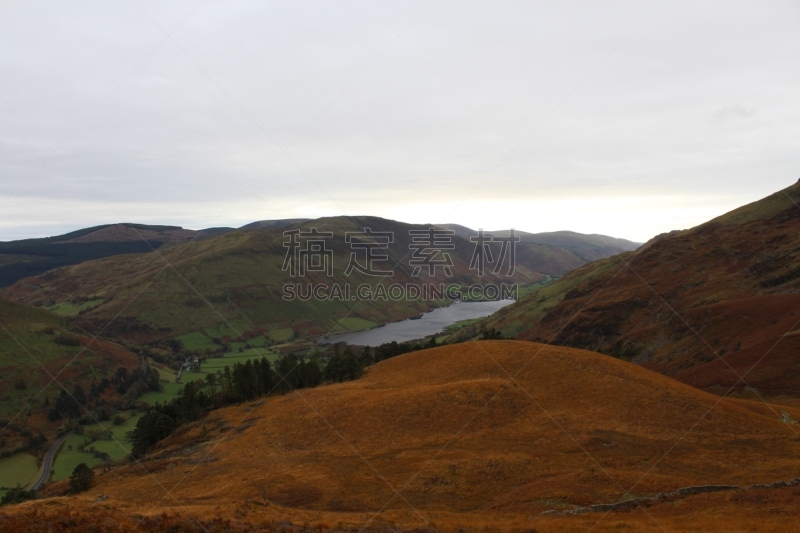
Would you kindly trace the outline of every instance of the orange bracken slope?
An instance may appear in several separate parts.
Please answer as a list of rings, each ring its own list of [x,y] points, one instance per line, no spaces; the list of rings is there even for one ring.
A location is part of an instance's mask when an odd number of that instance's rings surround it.
[[[140,464],[118,468],[98,477],[97,486],[85,496],[64,500],[85,503],[105,494],[104,506],[129,515],[167,512],[206,518],[225,516],[251,519],[344,520],[358,522],[375,514],[422,523],[434,516],[462,516],[464,520],[537,516],[543,511],[649,495],[690,485],[766,483],[800,476],[800,426],[780,421],[784,415],[798,419],[798,411],[748,401],[719,398],[632,364],[592,352],[519,341],[487,341],[442,347],[409,354],[379,363],[358,381],[306,390],[214,412],[170,438]]]

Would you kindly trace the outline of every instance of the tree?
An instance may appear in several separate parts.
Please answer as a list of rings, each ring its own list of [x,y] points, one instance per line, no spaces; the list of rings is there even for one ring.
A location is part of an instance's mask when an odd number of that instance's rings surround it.
[[[370,366],[373,362],[373,357],[369,346],[365,346],[363,349],[360,357],[360,361],[363,367]]]
[[[208,373],[205,379],[207,383],[211,390],[211,398],[213,406],[216,408],[217,404],[216,403],[216,376],[212,373]]]
[[[84,391],[80,385],[76,385],[73,390],[72,396],[78,404],[82,406],[86,404],[86,397]]]
[[[228,397],[233,398],[233,386],[231,373],[230,366],[226,365],[223,371],[223,377],[228,389]]]
[[[336,349],[325,369],[325,376],[327,380],[341,382],[347,379],[353,380],[359,378],[363,373],[363,368],[358,357],[356,357],[352,350],[348,347],[341,356]]]
[[[342,357],[343,359],[343,363],[342,368],[344,375],[343,377],[352,380],[359,378],[363,373],[363,369],[359,360],[349,347],[344,352]]]
[[[23,489],[18,485],[16,487],[7,491],[0,501],[0,505],[17,504],[29,500],[36,499],[36,492],[33,490],[27,491]]]
[[[70,477],[69,483],[70,489],[72,493],[84,492],[90,489],[94,476],[94,472],[84,463],[79,463],[74,469]]]
[[[184,419],[189,420],[194,420],[199,417],[202,411],[198,398],[195,383],[191,381],[185,385],[181,404],[181,412]]]
[[[131,435],[131,439],[133,444],[133,455],[138,457],[146,452],[149,447],[171,434],[174,430],[176,426],[175,420],[171,417],[161,412],[153,411],[142,416],[137,422],[137,424]]]
[[[271,393],[274,385],[274,376],[271,363],[266,357],[262,357],[259,368],[259,382],[264,395]]]
[[[62,418],[60,412],[55,408],[51,408],[48,413],[48,419],[50,422],[54,422],[61,419]]]

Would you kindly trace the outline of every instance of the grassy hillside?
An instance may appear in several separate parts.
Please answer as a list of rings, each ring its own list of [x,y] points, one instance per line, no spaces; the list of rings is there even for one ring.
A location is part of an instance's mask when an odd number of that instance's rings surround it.
[[[55,407],[62,388],[71,394],[79,384],[89,396],[86,406],[91,407],[101,398],[90,397],[91,383],[112,377],[121,366],[132,370],[140,363],[135,355],[119,346],[69,332],[62,318],[45,310],[0,299],[0,445],[0,453],[4,456],[23,449],[37,450],[46,443],[34,441],[41,433],[48,440],[69,416],[64,412],[59,420],[48,420],[48,412]],[[116,394],[109,387],[101,397],[111,402]]]
[[[444,301],[393,301],[361,302],[317,299],[288,301],[282,300],[284,283],[320,284],[347,283],[354,289],[362,283],[374,288],[380,282],[385,288],[392,284],[453,283],[466,287],[474,283],[505,282],[533,283],[544,279],[544,275],[524,264],[538,259],[535,253],[526,253],[518,263],[513,279],[487,272],[484,278],[469,269],[474,244],[457,237],[453,240],[457,248],[450,251],[454,267],[452,277],[445,277],[439,268],[436,277],[412,277],[409,230],[427,228],[371,217],[348,219],[339,217],[299,223],[287,228],[307,230],[312,227],[335,234],[328,244],[333,253],[333,279],[322,272],[310,272],[305,278],[292,278],[282,270],[285,255],[283,227],[233,232],[203,241],[176,246],[145,254],[118,256],[72,266],[18,282],[4,291],[6,297],[42,306],[83,305],[87,302],[103,302],[83,309],[77,320],[87,330],[93,331],[117,317],[108,330],[110,334],[138,341],[174,336],[203,347],[209,347],[214,338],[234,340],[246,331],[276,340],[289,337],[361,328],[417,315]],[[352,252],[343,235],[369,226],[373,231],[393,231],[396,241],[388,248],[389,261],[376,263],[377,268],[390,269],[396,264],[394,277],[385,279],[354,272],[349,276],[344,276]]]
[[[634,365],[591,352],[524,342],[487,341],[438,348],[405,355],[377,364],[359,381],[317,388],[216,411],[165,440],[142,464],[117,468],[98,478],[96,486],[85,495],[28,504],[27,509],[81,508],[105,494],[104,510],[124,516],[174,514],[202,519],[220,518],[259,523],[286,521],[320,525],[324,531],[335,525],[429,527],[444,531],[491,526],[497,530],[584,530],[604,522],[600,530],[644,530],[653,526],[653,516],[678,530],[714,530],[735,519],[762,517],[760,530],[773,530],[778,524],[770,514],[776,498],[791,503],[795,488],[776,493],[677,497],[647,509],[613,514],[604,521],[602,515],[565,518],[542,516],[544,510],[564,511],[588,504],[613,502],[697,485],[766,483],[794,476],[800,466],[800,445],[795,427],[782,422],[780,414],[764,404],[715,397]],[[723,509],[709,516],[704,505],[722,505]],[[791,408],[781,408],[796,420],[800,413]],[[796,499],[785,510],[797,508]]]
[[[800,207],[800,183],[791,187],[690,230],[661,235],[634,253],[591,263],[550,286],[540,289],[477,328],[494,327],[516,337],[590,349],[628,359],[696,386],[723,394],[732,386],[745,394],[750,386],[772,396],[800,397],[800,367],[797,363],[800,337],[792,333],[800,328]]]
[[[82,229],[63,235],[37,239],[30,239],[0,243],[0,287],[4,287],[26,277],[37,275],[59,267],[116,255],[147,252],[169,244],[182,243],[192,239],[201,239],[213,235],[230,231],[230,228],[217,228],[201,231],[188,230],[175,226],[161,226],[125,223],[105,225]]]

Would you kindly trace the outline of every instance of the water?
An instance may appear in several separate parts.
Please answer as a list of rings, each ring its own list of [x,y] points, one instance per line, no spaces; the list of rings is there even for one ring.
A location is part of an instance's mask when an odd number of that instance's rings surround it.
[[[485,302],[461,302],[423,314],[421,318],[405,320],[369,330],[331,335],[324,339],[322,343],[333,343],[344,342],[349,344],[374,347],[394,341],[399,343],[407,341],[421,339],[440,332],[446,327],[459,321],[485,317],[514,302],[513,300],[501,300]]]

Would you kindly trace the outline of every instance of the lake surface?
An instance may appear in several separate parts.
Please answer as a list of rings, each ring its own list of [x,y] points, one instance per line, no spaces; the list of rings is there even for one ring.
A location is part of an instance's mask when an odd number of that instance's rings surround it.
[[[364,331],[330,335],[320,342],[328,344],[342,342],[350,344],[375,347],[392,341],[401,342],[421,339],[440,332],[446,327],[459,321],[485,317],[514,302],[513,300],[502,300],[483,302],[461,302],[423,314],[422,318],[391,323],[384,326]]]

